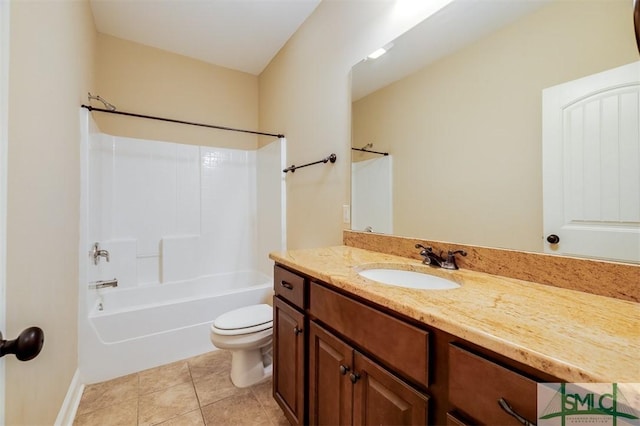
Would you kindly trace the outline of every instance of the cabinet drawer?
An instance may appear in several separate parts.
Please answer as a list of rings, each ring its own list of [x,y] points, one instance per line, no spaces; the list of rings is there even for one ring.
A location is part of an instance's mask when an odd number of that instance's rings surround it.
[[[536,407],[537,403],[537,382],[516,372],[501,366],[485,358],[462,349],[453,345],[449,345],[449,400],[452,405],[479,423],[483,424],[522,425],[515,417],[507,413],[497,402],[501,399],[505,400],[517,414],[534,423],[537,417]]]
[[[305,279],[300,276],[277,265],[274,268],[274,288],[275,294],[285,299],[301,309],[304,309]]]
[[[428,387],[428,333],[409,324],[312,282],[310,286],[310,310],[311,314],[335,330],[348,338],[386,364],[392,366],[395,371],[423,385]]]
[[[448,412],[446,415],[446,425],[449,426],[468,426],[470,425],[460,418],[457,414],[452,412]]]

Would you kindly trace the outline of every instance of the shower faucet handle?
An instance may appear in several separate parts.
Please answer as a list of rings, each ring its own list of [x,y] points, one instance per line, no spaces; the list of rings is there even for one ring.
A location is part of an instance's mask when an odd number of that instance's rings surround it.
[[[100,257],[104,257],[108,263],[110,260],[110,256],[108,251],[103,249],[100,249],[99,244],[99,242],[95,242],[90,253],[90,255],[93,259],[94,265],[98,265],[100,260]]]

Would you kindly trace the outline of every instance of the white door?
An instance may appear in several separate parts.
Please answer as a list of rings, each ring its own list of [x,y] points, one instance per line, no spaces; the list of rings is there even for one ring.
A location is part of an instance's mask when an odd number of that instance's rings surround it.
[[[560,238],[555,245],[545,241],[545,252],[640,263],[640,61],[543,90],[543,202],[545,239]]]
[[[9,39],[9,2],[0,1],[0,107],[0,332],[6,333],[6,305],[5,301],[6,257],[6,195],[7,172],[8,104],[8,89]],[[4,359],[0,357],[0,425],[5,425],[5,366]]]

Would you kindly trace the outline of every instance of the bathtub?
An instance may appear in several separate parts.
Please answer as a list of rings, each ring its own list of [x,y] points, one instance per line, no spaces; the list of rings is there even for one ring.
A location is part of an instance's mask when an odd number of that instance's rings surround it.
[[[123,289],[101,289],[89,314],[88,326],[84,331],[86,344],[80,349],[85,351],[86,356],[82,356],[80,369],[84,383],[95,383],[201,354],[215,349],[209,339],[209,329],[216,317],[230,310],[257,303],[271,303],[272,289],[272,278],[254,271],[238,272],[201,277],[187,281],[147,285]]]

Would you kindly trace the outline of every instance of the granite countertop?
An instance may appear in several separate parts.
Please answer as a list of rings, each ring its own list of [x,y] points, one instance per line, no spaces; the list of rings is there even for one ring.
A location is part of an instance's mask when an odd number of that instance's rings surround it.
[[[414,319],[476,344],[569,382],[640,383],[640,304],[622,300],[468,270],[451,271],[424,266],[416,260],[345,246],[297,250],[269,254],[270,258],[276,262]],[[460,288],[449,290],[417,290],[386,285],[366,279],[356,273],[359,269],[387,263],[402,265],[403,269],[416,270],[451,279],[461,284]]]

